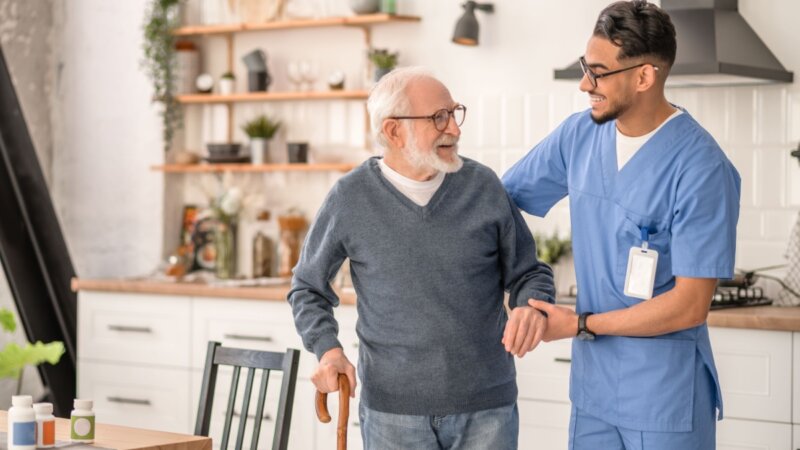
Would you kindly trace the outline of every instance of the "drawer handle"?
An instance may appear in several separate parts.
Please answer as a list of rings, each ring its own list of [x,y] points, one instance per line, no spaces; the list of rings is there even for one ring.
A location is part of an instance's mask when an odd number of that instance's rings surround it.
[[[270,414],[264,414],[262,421],[269,422],[273,420]],[[234,411],[232,415],[237,418],[241,417],[241,415],[238,411]],[[255,415],[253,414],[248,414],[247,417],[248,420],[253,419],[255,419]]]
[[[128,398],[114,396],[112,397],[107,397],[108,401],[113,403],[130,404],[149,406],[152,405],[150,401],[146,399],[142,399]]]
[[[224,334],[224,339],[241,340],[256,341],[269,342],[273,342],[273,338],[269,336],[260,336],[237,334]]]
[[[151,333],[153,332],[152,328],[148,327],[138,326],[116,325],[108,325],[108,329],[112,331],[126,332],[147,333]]]
[[[556,362],[563,363],[571,363],[571,358],[565,358],[558,357],[554,358],[555,363]]]

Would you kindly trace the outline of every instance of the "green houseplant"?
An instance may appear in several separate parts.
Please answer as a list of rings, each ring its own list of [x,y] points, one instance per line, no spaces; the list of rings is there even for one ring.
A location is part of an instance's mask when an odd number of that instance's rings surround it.
[[[267,141],[273,137],[281,127],[281,122],[264,115],[260,115],[244,123],[242,127],[243,131],[247,134],[250,139],[250,146],[251,162],[254,164],[263,164],[269,161],[266,155],[268,148]]]
[[[154,98],[163,104],[162,117],[162,133],[165,152],[169,150],[176,130],[182,125],[182,110],[174,96],[175,82],[175,38],[172,31],[179,26],[178,8],[181,0],[151,0],[145,16],[144,25],[144,41],[143,45],[144,57],[142,64],[146,73],[153,83]]]
[[[13,378],[17,379],[16,394],[21,393],[23,371],[26,366],[30,365],[35,366],[44,362],[51,364],[57,364],[65,350],[62,342],[56,341],[46,344],[39,341],[33,344],[27,343],[22,347],[14,342],[7,343],[0,352],[0,378]],[[5,308],[0,308],[0,328],[9,333],[13,333],[16,329],[16,321],[13,313]]]
[[[376,82],[384,75],[388,73],[396,67],[398,61],[399,53],[397,52],[392,53],[387,49],[373,48],[368,51],[368,58],[375,67],[375,74],[374,78]]]
[[[548,236],[543,234],[536,233],[534,237],[536,242],[537,256],[542,262],[551,265],[556,265],[561,258],[570,254],[571,252],[571,240],[569,237],[565,239],[560,238],[556,230],[552,235]]]

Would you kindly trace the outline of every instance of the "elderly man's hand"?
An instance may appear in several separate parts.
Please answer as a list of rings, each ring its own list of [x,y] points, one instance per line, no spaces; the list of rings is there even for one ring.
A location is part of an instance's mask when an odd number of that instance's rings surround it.
[[[540,342],[548,325],[546,317],[539,311],[534,308],[527,306],[518,306],[511,311],[505,330],[502,342],[506,350],[514,355],[521,358],[528,352],[534,349]]]
[[[548,316],[548,327],[544,337],[544,342],[549,342],[555,340],[575,337],[577,333],[577,314],[570,308],[555,305],[537,300],[529,300],[529,305],[541,311],[545,312]]]
[[[342,373],[346,374],[350,383],[350,396],[354,398],[356,389],[356,377],[355,368],[347,358],[341,348],[336,347],[323,354],[318,366],[312,375],[311,379],[317,390],[323,393],[328,393],[338,391],[338,375]]]

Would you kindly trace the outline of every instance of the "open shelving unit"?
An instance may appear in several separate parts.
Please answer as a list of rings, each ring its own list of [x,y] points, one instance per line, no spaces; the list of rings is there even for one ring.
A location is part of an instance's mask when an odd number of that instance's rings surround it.
[[[247,172],[251,173],[264,172],[348,172],[353,169],[357,165],[346,163],[326,163],[310,164],[304,163],[270,164],[228,163],[222,164],[210,163],[204,164],[175,164],[157,165],[151,166],[152,170],[167,173],[207,173],[232,172]]]
[[[245,92],[228,95],[210,94],[190,94],[178,95],[175,97],[178,102],[184,104],[218,104],[252,102],[306,101],[325,100],[365,100],[368,96],[368,92],[363,90],[333,90],[329,91],[303,92],[283,91],[285,92]]]
[[[226,71],[234,72],[234,51],[235,37],[238,33],[340,27],[362,30],[366,47],[370,48],[372,44],[371,27],[388,24],[420,22],[421,18],[417,16],[378,13],[372,14],[312,19],[279,20],[261,23],[244,23],[182,26],[174,30],[173,35],[177,37],[196,38],[225,38],[227,52]],[[242,103],[268,102],[323,101],[365,101],[369,93],[365,90],[330,90],[328,91],[296,92],[292,91],[264,92],[238,92],[228,95],[212,94],[190,94],[176,95],[176,100],[183,105],[200,105],[215,104],[227,106],[228,142],[233,141],[234,119],[234,105]],[[256,165],[245,163],[228,163],[224,164],[203,163],[199,164],[168,164],[151,166],[152,170],[167,173],[217,173],[229,171],[234,172],[316,172],[331,171],[346,172],[352,170],[356,165],[347,163],[335,164],[266,164]],[[364,128],[369,131],[369,119],[365,113]],[[365,148],[370,145],[366,137]]]

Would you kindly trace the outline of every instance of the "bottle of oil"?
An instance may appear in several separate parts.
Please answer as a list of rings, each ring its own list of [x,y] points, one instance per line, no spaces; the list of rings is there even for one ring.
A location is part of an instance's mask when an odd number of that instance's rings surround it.
[[[274,246],[273,240],[265,233],[262,226],[256,233],[253,238],[252,253],[252,278],[271,277],[272,273]],[[256,216],[260,224],[265,224],[270,220],[270,215],[269,211],[263,211]]]

